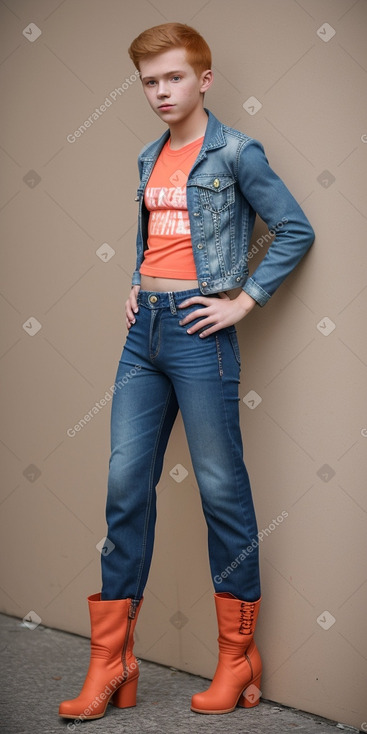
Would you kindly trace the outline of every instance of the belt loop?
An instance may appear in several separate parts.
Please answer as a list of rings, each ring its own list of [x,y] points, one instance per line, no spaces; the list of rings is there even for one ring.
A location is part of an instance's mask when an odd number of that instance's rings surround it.
[[[173,292],[168,292],[170,308],[172,314],[176,314],[177,313],[176,306],[174,298]]]

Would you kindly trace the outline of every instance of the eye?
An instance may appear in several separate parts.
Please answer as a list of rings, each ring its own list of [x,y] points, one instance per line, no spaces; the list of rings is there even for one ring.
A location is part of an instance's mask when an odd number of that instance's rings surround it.
[[[149,87],[150,86],[154,86],[156,82],[154,81],[156,80],[148,80],[145,85]]]
[[[181,80],[182,77],[179,75],[175,75],[172,77],[172,81],[176,82]]]

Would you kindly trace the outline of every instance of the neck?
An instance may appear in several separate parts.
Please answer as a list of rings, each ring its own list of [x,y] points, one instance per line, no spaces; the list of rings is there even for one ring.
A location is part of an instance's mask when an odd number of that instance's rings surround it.
[[[203,107],[201,105],[198,109],[191,113],[189,117],[177,123],[170,124],[170,145],[171,149],[178,149],[185,146],[204,135],[208,121],[208,117]]]

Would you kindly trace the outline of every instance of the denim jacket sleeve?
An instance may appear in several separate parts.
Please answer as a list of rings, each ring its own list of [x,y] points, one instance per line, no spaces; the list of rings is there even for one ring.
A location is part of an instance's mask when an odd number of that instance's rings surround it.
[[[315,235],[313,229],[301,208],[278,175],[271,169],[260,142],[253,138],[244,143],[238,161],[238,182],[242,193],[252,207],[267,225],[271,234],[276,235],[265,256],[243,286],[243,290],[255,299],[262,307],[284,280],[296,266],[313,243]],[[251,247],[249,247],[248,257],[251,252]]]
[[[135,269],[132,275],[132,286],[137,285],[141,286],[141,277],[139,269],[140,265],[139,259],[139,255],[140,247],[143,247],[142,240],[142,233],[141,229],[142,225],[142,213],[143,201],[137,197],[136,199],[139,203],[138,228],[136,238],[136,249],[137,257]],[[148,147],[147,143],[139,153],[137,164],[138,166],[139,179],[141,182],[142,168],[142,155]]]

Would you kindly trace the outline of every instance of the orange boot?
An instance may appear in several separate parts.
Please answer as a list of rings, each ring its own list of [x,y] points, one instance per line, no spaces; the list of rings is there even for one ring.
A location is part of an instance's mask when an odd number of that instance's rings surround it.
[[[91,626],[91,654],[88,672],[81,693],[77,698],[60,703],[59,712],[60,717],[75,719],[95,719],[103,717],[111,696],[115,705],[123,709],[136,705],[136,695],[139,672],[138,662],[133,653],[134,629],[141,606],[142,600],[136,605],[129,599],[102,601],[100,593],[92,595],[88,598]]]
[[[212,683],[207,691],[196,694],[192,697],[191,708],[194,712],[206,714],[222,714],[232,712],[237,705],[247,708],[253,707],[259,703],[261,693],[260,688],[262,666],[259,652],[253,639],[260,603],[260,599],[255,602],[247,602],[239,600],[229,593],[217,593],[215,597],[219,634],[218,640],[219,646],[219,656],[217,668]]]

